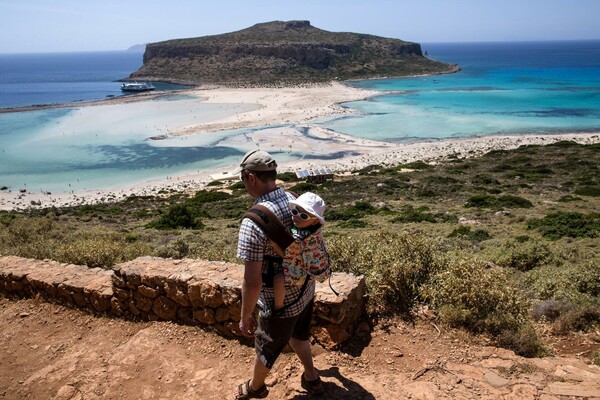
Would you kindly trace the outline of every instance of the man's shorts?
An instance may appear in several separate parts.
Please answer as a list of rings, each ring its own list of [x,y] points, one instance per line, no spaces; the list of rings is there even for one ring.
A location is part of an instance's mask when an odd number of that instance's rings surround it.
[[[276,360],[291,338],[303,341],[310,339],[310,330],[313,311],[314,300],[311,300],[299,315],[291,318],[259,317],[257,330],[255,332],[255,349],[258,357],[267,368],[271,369]]]

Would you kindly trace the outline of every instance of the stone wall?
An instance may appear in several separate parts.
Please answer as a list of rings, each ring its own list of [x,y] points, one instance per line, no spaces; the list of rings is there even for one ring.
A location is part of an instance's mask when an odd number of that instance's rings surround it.
[[[0,292],[5,296],[34,297],[39,296],[49,301],[84,309],[94,313],[143,320],[167,320],[210,327],[226,337],[240,336],[238,325],[241,303],[241,286],[244,268],[237,264],[187,259],[179,260],[145,257],[117,265],[111,270],[85,267],[46,260],[42,261],[9,256],[0,258]],[[330,281],[340,296],[335,295],[327,285],[317,283],[312,333],[315,339],[325,347],[332,348],[342,343],[357,330],[365,309],[364,299],[365,291],[364,278],[342,273],[335,273]]]

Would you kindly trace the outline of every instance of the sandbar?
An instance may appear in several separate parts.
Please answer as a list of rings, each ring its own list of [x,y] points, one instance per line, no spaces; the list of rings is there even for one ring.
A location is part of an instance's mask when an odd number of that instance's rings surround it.
[[[304,129],[276,128],[276,133],[269,129],[257,129],[244,135],[239,142],[224,143],[240,149],[262,148],[267,151],[282,154],[293,150],[316,156],[303,159],[280,160],[278,170],[282,172],[326,167],[341,175],[371,165],[391,166],[421,160],[428,163],[439,163],[451,157],[465,158],[478,156],[495,149],[510,149],[529,144],[549,144],[559,141],[568,140],[583,144],[600,143],[600,132],[490,136],[411,143],[390,143],[362,139],[326,129],[315,123],[317,119],[331,116],[356,113],[340,103],[365,99],[382,93],[353,88],[338,82],[326,84],[278,88],[226,88],[192,89],[188,93],[203,97],[206,102],[218,104],[248,104],[259,105],[250,111],[242,112],[216,120],[179,127],[168,132],[169,136],[197,135],[234,129],[277,126],[296,126]],[[113,190],[90,190],[83,192],[56,194],[37,193],[25,191],[0,191],[0,210],[24,210],[31,208],[73,206],[103,202],[116,202],[132,195],[159,195],[160,191],[173,190],[190,193],[201,189],[217,178],[238,178],[227,174],[236,167],[232,165],[218,170],[193,172],[158,180],[149,181]],[[111,99],[109,104],[120,104],[118,99]],[[129,97],[122,103],[131,102],[133,98]],[[140,96],[140,102],[148,98]],[[99,101],[88,106],[104,103]],[[328,155],[324,159],[317,155]]]

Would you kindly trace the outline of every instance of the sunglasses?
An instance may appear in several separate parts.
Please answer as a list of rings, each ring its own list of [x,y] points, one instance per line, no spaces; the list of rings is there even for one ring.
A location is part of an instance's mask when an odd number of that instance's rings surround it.
[[[292,208],[291,211],[292,215],[297,216],[298,216],[303,220],[307,220],[315,218],[315,217],[306,213],[302,212],[301,212],[296,208]]]

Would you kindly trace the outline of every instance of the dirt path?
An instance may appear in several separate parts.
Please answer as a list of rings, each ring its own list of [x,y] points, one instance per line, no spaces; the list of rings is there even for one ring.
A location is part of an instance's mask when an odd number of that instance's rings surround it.
[[[194,327],[162,322],[133,322],[97,317],[75,310],[34,300],[10,300],[0,297],[0,399],[230,399],[233,386],[249,377],[254,350],[246,345]],[[439,332],[433,324],[423,322],[414,327],[403,323],[355,339],[353,345],[343,351],[331,352],[315,347],[315,362],[322,375],[327,391],[326,399],[535,399],[600,398],[600,369],[575,358],[523,359],[508,351],[487,346],[458,332]],[[269,399],[301,399],[310,398],[300,386],[300,365],[291,354],[284,354],[276,365],[268,383],[273,385]]]

